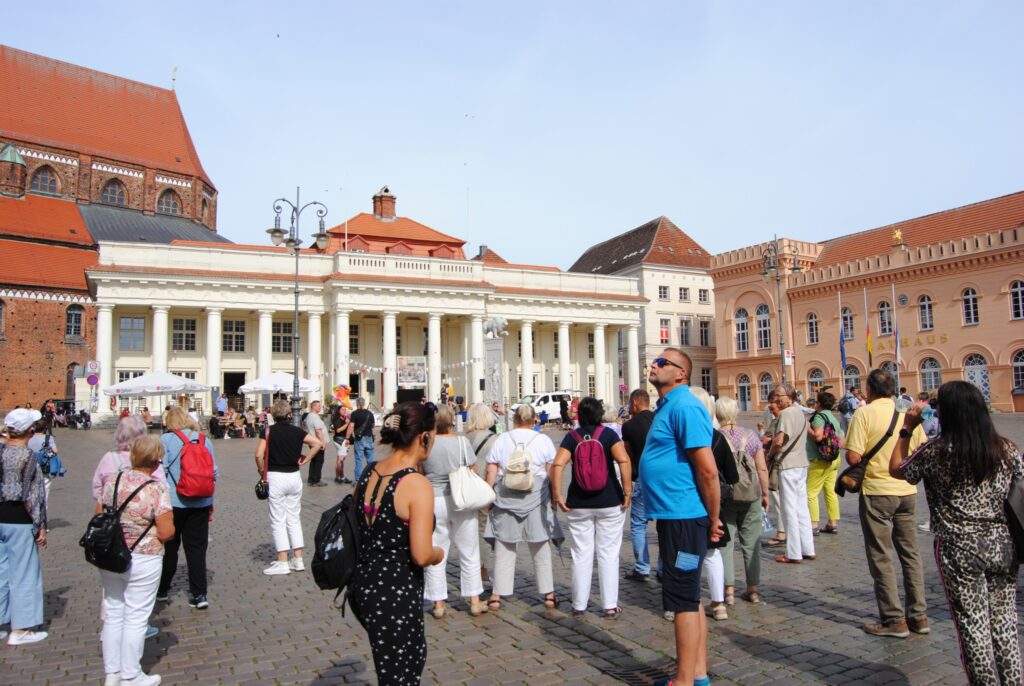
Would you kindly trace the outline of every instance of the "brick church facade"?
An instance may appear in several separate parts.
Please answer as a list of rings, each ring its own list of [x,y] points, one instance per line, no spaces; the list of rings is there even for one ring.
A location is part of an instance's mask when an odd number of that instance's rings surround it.
[[[157,243],[187,240],[225,241],[216,234],[217,191],[199,160],[174,92],[0,45],[0,192],[0,251],[4,266],[0,276],[0,410],[28,404],[37,407],[47,398],[72,399],[75,379],[84,375],[85,363],[95,357],[95,305],[84,272],[97,262],[99,240],[141,240]]]

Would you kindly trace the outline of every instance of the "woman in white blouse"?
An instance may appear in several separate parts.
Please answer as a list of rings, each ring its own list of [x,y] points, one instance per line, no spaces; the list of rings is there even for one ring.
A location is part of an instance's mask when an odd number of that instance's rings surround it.
[[[486,481],[495,488],[497,498],[490,512],[484,534],[485,539],[494,543],[493,584],[488,606],[493,610],[501,609],[501,597],[513,594],[517,544],[526,542],[533,562],[538,592],[543,596],[545,607],[554,608],[558,603],[554,590],[550,542],[559,546],[564,538],[559,523],[550,504],[549,475],[556,448],[547,436],[535,430],[537,419],[534,409],[528,405],[521,405],[515,412],[513,419],[515,428],[499,435],[487,455]],[[531,457],[532,487],[528,490],[518,490],[507,487],[505,476],[510,456],[517,451],[528,451]]]

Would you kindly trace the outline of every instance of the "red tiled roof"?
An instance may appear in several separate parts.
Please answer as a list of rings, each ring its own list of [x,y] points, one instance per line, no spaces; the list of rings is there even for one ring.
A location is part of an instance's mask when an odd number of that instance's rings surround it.
[[[88,290],[84,271],[98,261],[98,252],[91,250],[41,244],[24,241],[0,239],[0,252],[4,257],[4,268],[0,272],[0,283],[18,287],[39,287],[55,289],[83,291]]]
[[[823,242],[824,247],[813,267],[821,267],[858,259],[889,253],[892,247],[892,234],[895,229],[901,230],[903,240],[910,249],[942,241],[953,240],[991,231],[1007,229],[1024,225],[1024,191],[1015,193],[869,230],[834,238]]]
[[[18,198],[0,196],[0,234],[35,238],[87,245],[91,245],[95,243],[74,201],[31,194]]]
[[[0,45],[0,135],[20,141],[35,143],[188,176],[197,176],[213,187],[201,164],[174,92],[164,89]]]
[[[461,239],[444,234],[429,227],[406,217],[396,217],[392,220],[385,221],[369,213],[360,213],[348,220],[347,232],[350,239],[358,235],[400,241],[415,241],[433,243],[443,243],[461,248],[466,242]],[[337,236],[344,236],[347,226],[343,223],[328,229],[328,233]]]
[[[710,268],[711,255],[666,217],[661,216],[638,227],[591,247],[568,269],[572,272],[599,274],[614,274],[641,263],[703,268]]]
[[[472,258],[473,261],[481,261],[485,263],[493,265],[498,264],[508,264],[508,262],[494,251],[488,248],[483,253],[477,255]]]

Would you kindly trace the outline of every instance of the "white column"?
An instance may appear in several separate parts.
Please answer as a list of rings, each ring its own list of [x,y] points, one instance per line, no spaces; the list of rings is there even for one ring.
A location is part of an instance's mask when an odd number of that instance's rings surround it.
[[[206,383],[211,386],[222,387],[221,370],[222,340],[222,316],[223,308],[207,307],[205,355],[206,359]]]
[[[168,319],[169,305],[153,305],[153,332],[152,347],[153,355],[152,364],[154,372],[166,372],[168,364]]]
[[[257,356],[257,377],[263,377],[271,373],[272,367],[272,321],[274,313],[272,310],[259,310],[259,320],[257,344],[258,355]]]
[[[350,368],[348,357],[350,350],[349,344],[350,310],[339,308],[335,310],[335,357],[336,373],[335,384],[349,385]]]
[[[523,320],[521,323],[521,363],[522,395],[532,394],[535,390],[533,387],[533,327],[534,321],[530,320]]]
[[[606,351],[605,330],[605,324],[595,324],[593,333],[594,341],[595,391],[597,398],[609,403],[612,399],[607,392],[606,379],[606,362],[605,355]]]
[[[382,408],[385,412],[390,410],[397,399],[397,363],[396,340],[396,318],[398,313],[394,311],[384,311],[383,316],[383,364],[384,370],[382,384]]]
[[[558,378],[557,388],[552,390],[565,389],[570,389],[570,350],[569,321],[560,321],[558,327],[558,340],[559,344],[558,365]]]
[[[630,393],[634,390],[641,387],[640,370],[639,359],[638,324],[630,324],[628,328],[627,337],[627,386]]]
[[[102,394],[102,389],[113,385],[113,357],[112,350],[113,328],[113,312],[114,306],[110,304],[97,304],[96,359],[100,363],[99,386]],[[106,397],[101,395],[99,406],[100,413],[106,413],[109,406]]]
[[[472,403],[483,402],[483,393],[480,389],[480,379],[484,378],[484,354],[483,315],[473,315],[471,321],[471,329],[470,334],[472,363],[470,367],[471,371],[468,393]]]
[[[427,397],[428,401],[439,402],[441,387],[441,315],[436,313],[430,313],[428,317],[428,336],[427,345],[428,353],[427,360],[428,376]]]
[[[321,323],[322,313],[311,311],[308,315],[307,334],[307,373],[309,380],[321,386],[321,391],[313,394],[308,394],[308,400],[323,397],[326,384],[326,379],[321,370],[322,346],[322,340]]]

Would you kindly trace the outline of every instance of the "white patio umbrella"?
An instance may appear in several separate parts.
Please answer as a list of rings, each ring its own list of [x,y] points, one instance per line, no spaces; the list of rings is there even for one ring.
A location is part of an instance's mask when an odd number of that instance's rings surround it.
[[[290,373],[278,371],[256,379],[251,382],[240,387],[239,392],[243,394],[275,393],[280,392],[291,393],[294,388],[294,376]],[[299,377],[299,393],[312,393],[321,390],[318,383]]]
[[[110,396],[123,396],[132,397],[162,395],[208,391],[211,387],[196,381],[165,372],[150,372],[118,384],[103,389],[104,394]]]

